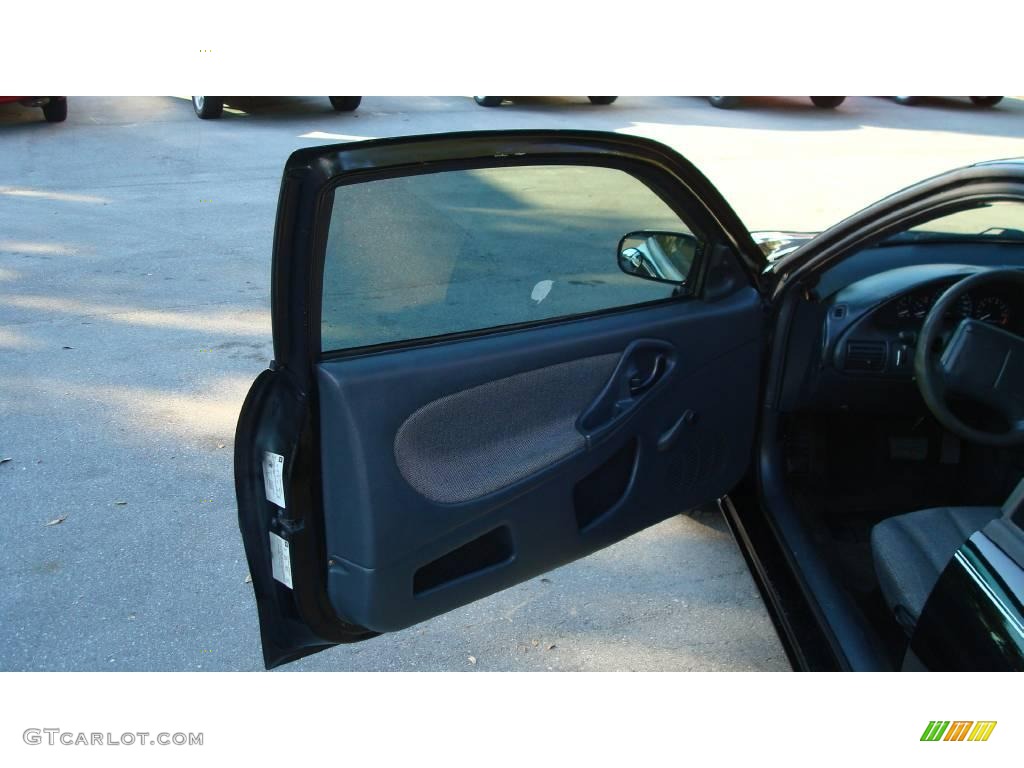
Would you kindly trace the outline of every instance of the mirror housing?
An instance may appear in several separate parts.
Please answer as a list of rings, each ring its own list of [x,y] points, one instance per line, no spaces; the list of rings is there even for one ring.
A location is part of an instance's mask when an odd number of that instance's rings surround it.
[[[644,279],[676,285],[684,285],[695,262],[701,243],[694,234],[645,230],[627,233],[620,241],[618,247],[618,267],[626,274]]]

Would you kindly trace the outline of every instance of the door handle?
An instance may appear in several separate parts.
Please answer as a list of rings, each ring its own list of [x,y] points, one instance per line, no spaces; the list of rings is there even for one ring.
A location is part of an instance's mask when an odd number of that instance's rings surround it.
[[[636,396],[651,388],[661,377],[665,370],[666,364],[666,356],[660,353],[655,356],[653,363],[647,376],[642,378],[640,374],[635,375],[629,379],[629,391],[631,396]]]
[[[640,339],[631,343],[624,351],[618,364],[606,384],[594,400],[582,413],[576,423],[577,429],[586,439],[588,446],[615,428],[646,402],[651,391],[657,388],[672,375],[676,364],[676,351],[670,343],[660,340]]]

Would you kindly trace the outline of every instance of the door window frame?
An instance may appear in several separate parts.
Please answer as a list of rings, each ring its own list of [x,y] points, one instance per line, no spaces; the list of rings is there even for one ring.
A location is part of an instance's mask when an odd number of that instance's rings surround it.
[[[705,253],[720,259],[723,246],[734,255],[751,285],[763,290],[765,257],[722,196],[694,166],[671,149],[655,141],[635,136],[585,131],[489,131],[404,137],[296,150],[288,160],[283,177],[274,240],[272,307],[275,362],[288,368],[307,386],[315,363],[323,359],[375,353],[389,349],[442,342],[566,321],[612,312],[622,312],[687,297],[672,297],[654,302],[520,324],[321,353],[322,291],[327,242],[335,192],[341,186],[429,173],[499,167],[560,165],[605,167],[626,172],[651,189],[705,244]],[[694,295],[700,297],[706,273],[696,274]],[[710,260],[706,257],[701,268],[705,273]]]

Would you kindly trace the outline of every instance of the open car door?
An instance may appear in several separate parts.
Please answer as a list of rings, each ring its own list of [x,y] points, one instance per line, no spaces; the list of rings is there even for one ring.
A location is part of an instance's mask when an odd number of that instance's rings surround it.
[[[256,379],[242,409],[236,434],[235,465],[239,519],[258,607],[265,662],[270,668],[329,647],[410,626],[555,568],[726,493],[745,475],[751,457],[766,331],[760,280],[764,257],[730,208],[700,172],[675,152],[651,140],[615,134],[555,131],[504,131],[387,139],[297,150],[286,162],[274,240],[272,301],[275,362]]]

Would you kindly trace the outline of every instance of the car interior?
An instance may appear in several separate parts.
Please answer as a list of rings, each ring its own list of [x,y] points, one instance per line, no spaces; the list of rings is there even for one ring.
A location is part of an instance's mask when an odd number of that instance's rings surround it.
[[[762,479],[781,484],[793,508],[774,511],[777,517],[791,515],[818,555],[818,576],[837,588],[835,593],[869,637],[869,667],[898,669],[930,592],[955,551],[974,533],[1003,516],[1016,524],[1009,527],[1022,540],[1018,485],[1024,475],[1024,453],[1009,435],[1020,426],[1015,404],[1022,383],[1017,369],[998,372],[1016,389],[1007,408],[951,390],[942,400],[950,412],[928,398],[916,369],[916,354],[951,356],[963,319],[975,320],[983,334],[995,328],[997,338],[1013,344],[1024,332],[1024,204],[996,202],[923,223],[865,248],[819,275],[816,284],[796,296],[777,396],[777,419],[767,421],[763,439]]]

